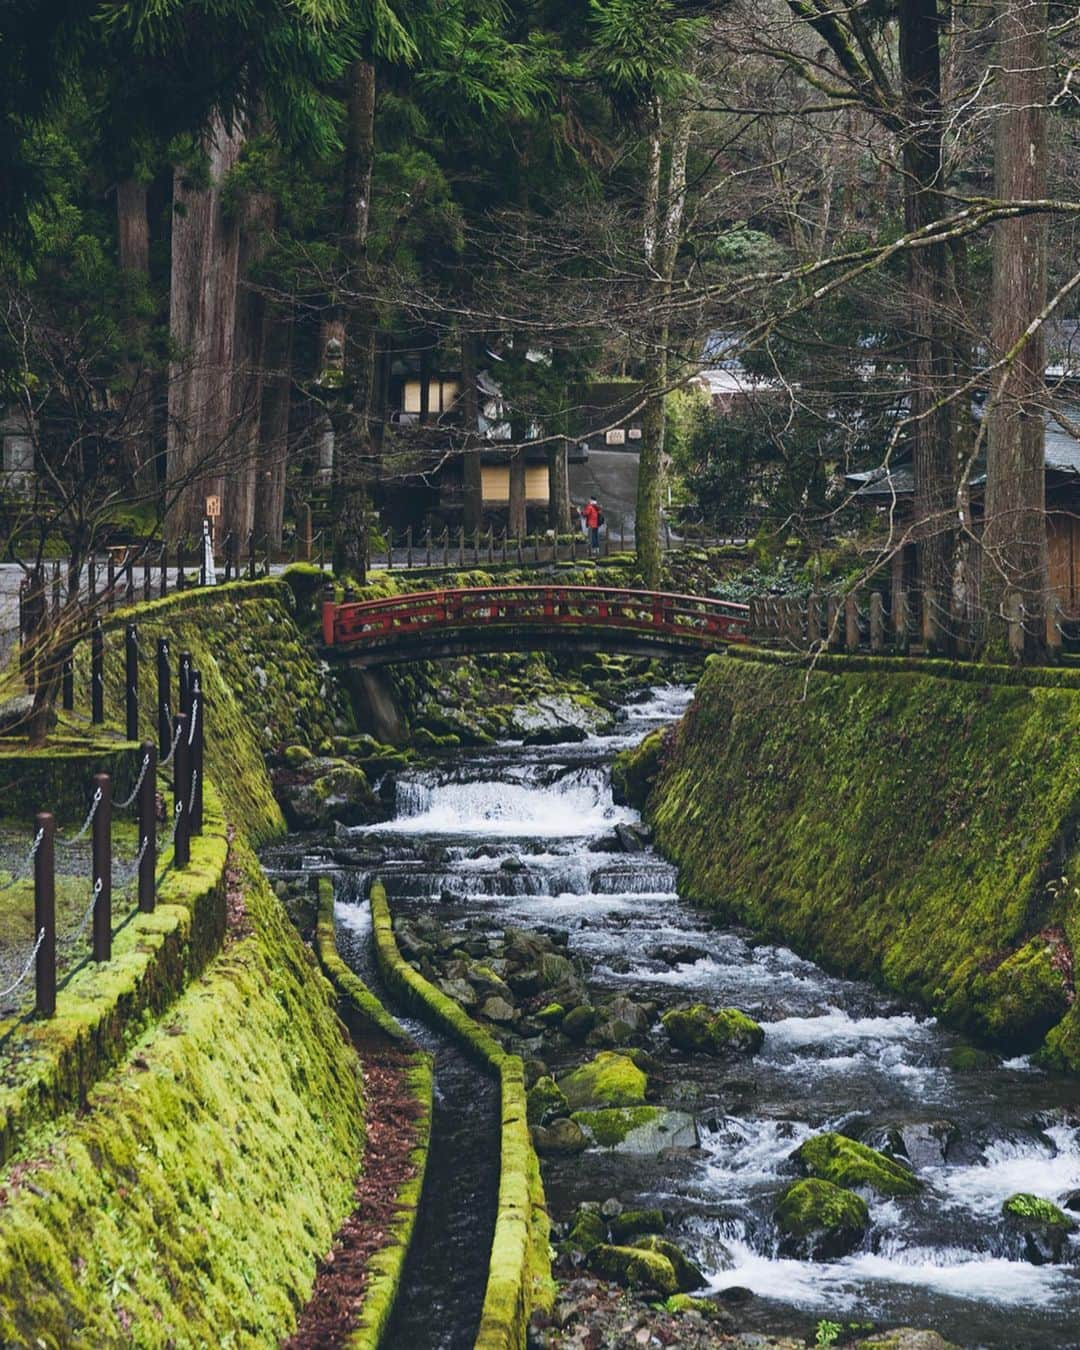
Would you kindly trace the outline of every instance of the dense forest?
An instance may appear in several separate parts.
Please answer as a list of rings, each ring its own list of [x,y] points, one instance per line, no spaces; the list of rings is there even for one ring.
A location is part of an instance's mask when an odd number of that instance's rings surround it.
[[[658,581],[665,477],[700,512],[755,507],[795,529],[832,520],[846,508],[845,472],[906,466],[914,508],[893,511],[869,571],[910,550],[929,644],[946,649],[962,624],[995,642],[1008,606],[1021,606],[1029,660],[1043,652],[1048,562],[1042,438],[1050,414],[1071,434],[1068,345],[1077,284],[1076,9],[1047,0],[871,0],[867,3],[593,0],[589,3],[401,0],[75,0],[62,6],[9,0],[0,6],[0,172],[3,176],[0,402],[28,428],[37,471],[30,497],[4,499],[9,554],[34,554],[59,534],[73,555],[84,556],[119,517],[150,538],[198,535],[207,494],[221,495],[224,531],[279,541],[300,499],[319,500],[340,566],[352,565],[401,497],[450,458],[460,465],[462,527],[481,526],[482,369],[497,363],[499,439],[509,468],[508,528],[526,529],[526,450],[543,444],[550,482],[547,527],[571,529],[566,460],[588,381],[622,381],[641,428],[635,550],[642,581]],[[707,350],[713,365],[734,362],[760,396],[727,417],[687,390]],[[402,365],[419,373],[416,415],[399,417],[390,382]]]

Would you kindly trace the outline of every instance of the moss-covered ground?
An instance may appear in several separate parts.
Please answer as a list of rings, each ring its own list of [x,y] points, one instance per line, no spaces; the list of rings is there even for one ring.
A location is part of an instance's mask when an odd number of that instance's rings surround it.
[[[174,1005],[168,1017],[140,1038],[123,1067],[90,1090],[86,1111],[56,1123],[3,1179],[7,1202],[0,1211],[0,1339],[4,1344],[69,1345],[264,1345],[276,1343],[307,1295],[316,1258],[324,1252],[348,1204],[364,1136],[359,1067],[313,962],[248,856],[245,867],[245,913],[240,935]]]
[[[960,678],[939,678],[930,662],[889,669],[832,662],[827,672],[744,655],[710,659],[690,711],[664,749],[648,807],[660,847],[679,864],[684,894],[791,944],[837,971],[876,977],[971,1033],[1018,1050],[1044,1049],[1048,1062],[1080,1069],[1080,1027],[1071,976],[1080,928],[1076,888],[1077,824],[1080,819],[1080,689],[997,682],[991,670],[981,682],[968,666]]]

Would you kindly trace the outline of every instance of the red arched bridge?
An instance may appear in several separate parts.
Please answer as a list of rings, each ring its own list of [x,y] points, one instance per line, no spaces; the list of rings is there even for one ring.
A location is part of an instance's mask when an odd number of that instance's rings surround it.
[[[600,587],[547,584],[427,591],[362,602],[324,603],[322,617],[325,654],[362,666],[388,665],[415,659],[436,659],[481,652],[539,650],[578,652],[607,651],[648,656],[702,653],[747,640],[749,610],[746,605],[670,593]]]

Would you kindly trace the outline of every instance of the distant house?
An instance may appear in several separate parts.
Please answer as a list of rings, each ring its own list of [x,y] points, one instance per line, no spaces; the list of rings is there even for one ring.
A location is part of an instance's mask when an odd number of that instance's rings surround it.
[[[738,333],[725,330],[714,330],[707,335],[702,347],[699,372],[689,381],[689,386],[704,391],[714,411],[726,414],[738,411],[762,395],[771,395],[783,390],[781,381],[757,377],[747,371],[736,354],[739,343]]]
[[[421,529],[433,521],[450,524],[460,518],[464,500],[462,444],[464,437],[464,390],[461,369],[435,367],[417,353],[400,354],[391,364],[388,394],[389,427],[416,429],[408,438],[414,462],[403,483],[388,482],[382,490],[383,499],[392,520]],[[473,434],[479,442],[483,510],[495,518],[509,506],[511,418],[495,373],[487,368],[479,370],[476,381],[477,424]],[[549,502],[549,480],[546,442],[526,447],[525,507],[546,513]],[[538,439],[541,429],[533,424],[526,429],[526,439]]]
[[[0,408],[0,443],[2,450],[0,461],[0,491],[12,496],[26,497],[33,489],[35,470],[35,453],[31,428],[24,412],[19,407]]]
[[[1080,619],[1080,441],[1050,416],[1047,420],[1044,452],[1050,587],[1059,598],[1064,616],[1071,620]],[[911,520],[914,496],[914,475],[910,463],[900,462],[886,470],[880,467],[867,472],[846,474],[845,480],[853,492],[853,502],[878,508],[882,513],[892,509],[899,524]],[[978,526],[982,513],[982,498],[986,481],[985,473],[979,473],[972,478],[972,509]],[[914,545],[907,545],[902,563],[908,576],[914,571]],[[977,585],[981,559],[977,556],[972,559],[973,584]],[[1080,419],[1080,408],[1066,414],[1074,426]]]

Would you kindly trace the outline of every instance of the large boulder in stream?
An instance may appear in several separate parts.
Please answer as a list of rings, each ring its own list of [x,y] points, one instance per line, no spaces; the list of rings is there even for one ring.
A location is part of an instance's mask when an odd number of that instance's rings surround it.
[[[528,1125],[543,1125],[556,1118],[568,1115],[569,1110],[566,1097],[551,1076],[541,1076],[528,1091],[526,1096],[527,1118]]]
[[[535,1126],[530,1130],[535,1151],[542,1156],[571,1156],[585,1151],[588,1147],[588,1141],[580,1126],[570,1119],[561,1118],[555,1120],[548,1126]]]
[[[628,1247],[599,1244],[591,1249],[588,1257],[589,1265],[597,1274],[632,1289],[650,1289],[666,1297],[678,1292],[678,1281],[671,1261],[661,1253]]]
[[[804,1173],[841,1187],[868,1189],[886,1197],[910,1196],[922,1189],[922,1182],[898,1162],[865,1145],[834,1132],[826,1132],[806,1140],[791,1157]]]
[[[1070,1247],[1069,1237],[1078,1227],[1077,1222],[1050,1201],[1030,1193],[1018,1193],[1009,1197],[1003,1204],[1002,1211],[1008,1232],[1019,1238],[1024,1259],[1035,1265],[1059,1264],[1065,1261]]]
[[[646,1105],[576,1111],[571,1117],[583,1130],[595,1146],[624,1154],[655,1155],[668,1148],[694,1148],[700,1143],[695,1118],[687,1113],[658,1106]]]
[[[566,1097],[571,1111],[598,1107],[638,1106],[644,1104],[648,1077],[629,1057],[612,1051],[602,1051],[590,1061],[558,1079],[558,1085]]]
[[[687,1293],[705,1286],[707,1282],[704,1275],[676,1244],[660,1236],[652,1234],[635,1240],[632,1245],[635,1249],[651,1251],[666,1257],[672,1265],[680,1292]]]
[[[738,1009],[732,1008],[713,1010],[702,1004],[696,1004],[686,1008],[668,1010],[660,1019],[673,1046],[690,1053],[700,1053],[718,1056],[757,1053],[764,1041],[764,1030],[759,1024]]]
[[[812,1178],[794,1182],[782,1192],[774,1214],[781,1254],[800,1259],[826,1261],[838,1259],[848,1254],[862,1242],[869,1226],[869,1211],[865,1202],[858,1194],[823,1180]]]

